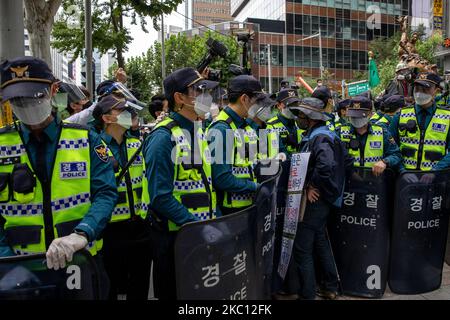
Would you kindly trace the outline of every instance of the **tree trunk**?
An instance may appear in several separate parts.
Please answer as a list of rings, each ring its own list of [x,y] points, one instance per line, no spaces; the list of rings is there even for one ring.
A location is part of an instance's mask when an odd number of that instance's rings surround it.
[[[112,25],[113,27],[114,33],[118,34],[119,32],[123,30],[123,17],[122,10],[120,4],[116,4],[119,12],[120,12],[120,16],[116,16],[114,13],[114,1],[110,2],[111,18]],[[125,69],[125,61],[123,55],[123,47],[120,43],[116,43],[115,48],[116,46],[116,55],[118,67],[121,68]]]
[[[54,17],[62,2],[62,0],[24,0],[25,14],[25,26],[29,34],[30,44],[30,48],[33,56],[41,59],[47,62],[47,64],[51,67],[52,63],[50,47],[50,38],[54,20]]]

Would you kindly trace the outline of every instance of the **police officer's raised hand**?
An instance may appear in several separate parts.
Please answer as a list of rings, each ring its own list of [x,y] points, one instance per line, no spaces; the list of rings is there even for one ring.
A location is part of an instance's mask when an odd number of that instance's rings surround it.
[[[46,254],[46,258],[47,264],[48,269],[52,269],[56,270],[61,269],[65,267],[67,262],[71,262],[75,252],[85,248],[89,241],[83,236],[79,234],[73,233],[70,235],[53,240]]]
[[[319,200],[320,194],[319,190],[317,188],[310,186],[308,186],[307,189],[307,198],[310,203],[313,203]]]
[[[381,161],[377,161],[372,168],[372,171],[374,175],[378,177],[379,176],[384,172],[387,166],[385,162]]]

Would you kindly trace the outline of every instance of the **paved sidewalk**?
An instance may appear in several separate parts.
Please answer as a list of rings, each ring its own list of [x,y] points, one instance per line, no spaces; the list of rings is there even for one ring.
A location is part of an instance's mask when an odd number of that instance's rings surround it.
[[[437,290],[428,293],[417,295],[400,295],[392,293],[388,288],[384,295],[381,299],[367,299],[354,297],[344,296],[338,297],[338,300],[450,300],[450,268],[445,262],[444,265],[443,274],[441,287]]]

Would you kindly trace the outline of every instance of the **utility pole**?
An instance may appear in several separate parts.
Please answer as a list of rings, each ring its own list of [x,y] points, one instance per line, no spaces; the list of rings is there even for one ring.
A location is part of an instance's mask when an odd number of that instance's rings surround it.
[[[188,21],[189,13],[189,0],[185,0],[185,30],[188,30],[189,28],[189,19]]]
[[[164,24],[164,14],[162,14],[161,17],[161,52],[162,74],[162,78],[163,82],[166,77],[165,55],[165,43]],[[163,89],[163,84],[162,87]]]
[[[269,44],[267,44],[267,48],[268,66],[268,74],[269,90],[270,95],[272,92],[272,80],[271,63],[271,45]]]
[[[23,1],[13,0],[0,0],[0,60],[9,59],[16,57],[24,56],[24,36]]]
[[[88,91],[93,95],[94,88],[93,87],[93,68],[92,63],[93,63],[92,40],[92,9],[91,4],[92,6],[91,0],[85,0],[84,5],[85,3],[85,48],[86,70],[86,82]]]

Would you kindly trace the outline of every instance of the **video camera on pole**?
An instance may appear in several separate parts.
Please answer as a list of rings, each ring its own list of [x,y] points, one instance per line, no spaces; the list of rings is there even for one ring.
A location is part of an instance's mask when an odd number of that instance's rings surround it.
[[[204,73],[203,72],[206,68],[213,60],[215,58],[219,56],[225,59],[229,50],[220,42],[211,38],[209,38],[206,43],[209,48],[209,50],[207,54],[197,66],[196,70],[200,73]],[[219,81],[221,76],[221,70],[209,70],[208,80],[215,81]]]

